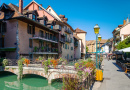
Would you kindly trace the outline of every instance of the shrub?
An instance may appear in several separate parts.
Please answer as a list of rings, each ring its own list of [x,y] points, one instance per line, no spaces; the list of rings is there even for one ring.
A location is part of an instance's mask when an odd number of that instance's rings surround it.
[[[6,59],[4,59],[2,63],[3,63],[3,67],[7,66],[8,64],[8,60]]]

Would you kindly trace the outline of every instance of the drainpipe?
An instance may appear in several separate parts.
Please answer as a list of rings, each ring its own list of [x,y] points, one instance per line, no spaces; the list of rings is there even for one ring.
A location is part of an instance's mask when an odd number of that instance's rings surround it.
[[[20,57],[19,52],[19,46],[18,48],[19,42],[19,33],[18,26],[18,22],[17,20],[17,25],[16,38],[16,59],[19,59],[19,55]]]

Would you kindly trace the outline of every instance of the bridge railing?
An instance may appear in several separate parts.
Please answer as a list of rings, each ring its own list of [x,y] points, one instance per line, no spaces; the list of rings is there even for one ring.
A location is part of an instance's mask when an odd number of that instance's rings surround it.
[[[82,87],[83,89],[84,90],[91,90],[93,85],[95,81],[94,72],[94,70],[92,70],[90,74],[81,82],[79,88]]]
[[[8,63],[9,61],[8,66],[16,66],[18,61],[17,59],[8,59]]]

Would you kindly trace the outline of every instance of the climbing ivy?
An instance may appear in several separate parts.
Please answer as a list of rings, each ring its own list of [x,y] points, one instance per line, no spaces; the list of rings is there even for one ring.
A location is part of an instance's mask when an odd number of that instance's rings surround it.
[[[6,59],[4,59],[2,63],[3,63],[3,67],[7,66],[8,64],[8,60]]]
[[[26,58],[22,58],[18,60],[18,69],[19,71],[17,80],[18,78],[18,80],[22,79],[23,71],[23,62],[25,59]]]

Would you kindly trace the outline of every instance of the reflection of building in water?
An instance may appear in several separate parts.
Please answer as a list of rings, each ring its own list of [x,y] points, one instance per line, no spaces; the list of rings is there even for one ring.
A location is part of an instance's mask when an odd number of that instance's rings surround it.
[[[11,82],[3,81],[5,82],[5,86],[13,89],[20,89],[20,83],[17,81]]]
[[[23,82],[21,85],[19,81],[10,82],[4,81],[5,82],[5,86],[11,89],[15,89],[18,90],[16,89],[21,90],[58,90],[50,85],[43,87],[35,87],[24,84]]]

